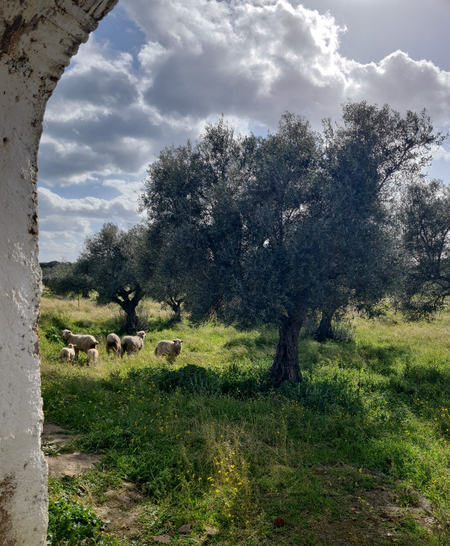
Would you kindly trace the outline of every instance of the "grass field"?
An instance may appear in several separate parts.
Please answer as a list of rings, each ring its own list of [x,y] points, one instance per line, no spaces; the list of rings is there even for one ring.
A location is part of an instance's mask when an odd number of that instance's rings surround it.
[[[449,545],[450,505],[449,431],[450,427],[450,314],[442,314],[432,323],[407,324],[392,312],[374,321],[352,318],[353,341],[319,343],[304,337],[298,350],[303,382],[273,390],[268,383],[268,372],[277,341],[276,329],[266,328],[244,332],[210,323],[195,328],[186,321],[172,324],[168,312],[147,301],[139,312],[148,323],[145,345],[140,354],[116,360],[105,355],[106,334],[119,331],[122,318],[115,306],[100,307],[89,301],[65,301],[43,297],[40,327],[42,360],[42,383],[45,419],[74,433],[74,438],[64,450],[101,454],[101,461],[93,470],[75,477],[49,478],[51,522],[49,544],[83,544],[148,545],[161,541],[175,545],[202,544],[340,546],[351,544]],[[83,352],[75,366],[59,362],[63,328],[95,335],[100,341],[100,364],[86,368]],[[183,350],[176,362],[156,358],[153,352],[159,339],[184,339]],[[109,513],[117,516],[105,527],[97,517]],[[120,503],[120,499],[132,487],[134,503]],[[192,525],[188,534],[178,531],[182,525]],[[119,526],[122,515],[131,524]],[[79,530],[69,531],[75,521]]]

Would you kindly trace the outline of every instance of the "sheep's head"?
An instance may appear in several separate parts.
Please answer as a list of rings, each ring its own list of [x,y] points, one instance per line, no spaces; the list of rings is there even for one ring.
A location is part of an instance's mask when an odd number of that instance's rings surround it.
[[[175,346],[180,348],[181,350],[181,345],[183,342],[183,340],[178,339],[174,339],[176,340],[173,340],[173,342]]]
[[[66,329],[62,330],[61,332],[64,339],[68,339],[72,333],[70,330]]]
[[[68,348],[72,349],[74,346],[73,344],[68,344]]]
[[[138,337],[142,338],[144,340],[146,336],[146,333],[144,331],[140,331],[135,335]]]

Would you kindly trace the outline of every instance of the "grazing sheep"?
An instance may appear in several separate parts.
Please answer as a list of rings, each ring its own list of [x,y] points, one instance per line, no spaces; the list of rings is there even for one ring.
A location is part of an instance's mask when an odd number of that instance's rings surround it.
[[[86,365],[89,366],[92,362],[92,364],[96,364],[98,361],[98,351],[95,349],[89,349],[86,354],[87,354]]]
[[[131,353],[132,352],[137,352],[141,350],[143,346],[146,335],[145,331],[140,331],[134,336],[126,336],[122,339],[121,344],[121,354],[122,358],[125,352]]]
[[[106,349],[108,356],[111,349],[113,352],[114,356],[118,357],[121,353],[121,342],[119,336],[114,333],[110,333],[107,337],[106,342]]]
[[[73,334],[70,330],[66,329],[62,331],[62,335],[65,340],[69,343],[73,344],[75,353],[75,357],[78,357],[79,350],[87,353],[89,349],[95,348],[99,343],[94,337],[90,335],[80,334]]]
[[[172,341],[163,340],[158,343],[155,352],[155,356],[161,356],[165,355],[171,358],[176,357],[180,354],[181,350],[181,345],[184,340],[176,339]]]
[[[73,344],[68,344],[68,346],[62,349],[61,352],[61,361],[65,360],[70,363],[73,363],[74,355],[75,357],[75,352]]]

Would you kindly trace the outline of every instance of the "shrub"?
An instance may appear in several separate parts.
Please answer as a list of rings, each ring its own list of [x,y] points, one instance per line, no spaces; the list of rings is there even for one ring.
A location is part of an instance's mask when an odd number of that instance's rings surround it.
[[[49,521],[47,539],[47,544],[51,546],[78,546],[86,538],[91,539],[91,544],[103,545],[110,544],[116,544],[115,538],[105,534],[101,531],[105,524],[89,508],[76,503],[70,502],[66,497],[62,496],[56,501],[49,500]]]

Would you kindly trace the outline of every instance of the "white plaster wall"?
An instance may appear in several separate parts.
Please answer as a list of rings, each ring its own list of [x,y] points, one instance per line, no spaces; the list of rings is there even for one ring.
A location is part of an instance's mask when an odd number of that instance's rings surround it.
[[[46,542],[47,512],[47,466],[40,450],[40,436],[43,419],[39,369],[39,342],[36,329],[39,312],[40,286],[40,271],[38,263],[37,182],[37,156],[45,106],[59,79],[78,47],[96,27],[99,20],[113,8],[118,0],[0,0],[0,546],[43,546]]]

